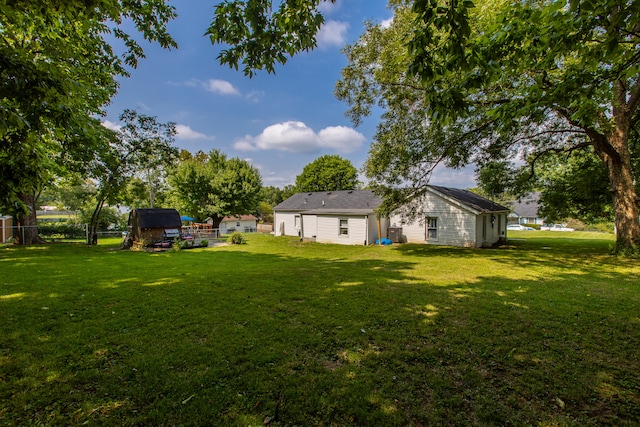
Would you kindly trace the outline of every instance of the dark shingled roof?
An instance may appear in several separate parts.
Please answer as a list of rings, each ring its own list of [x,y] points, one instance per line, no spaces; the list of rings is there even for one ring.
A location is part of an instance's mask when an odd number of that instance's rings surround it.
[[[492,212],[509,211],[510,209],[467,190],[430,185],[429,187],[437,192],[449,197],[470,208],[483,213]]]
[[[179,228],[182,226],[180,215],[177,210],[173,209],[153,208],[138,208],[131,211],[130,217],[137,217],[137,223],[140,228]]]
[[[341,211],[366,210],[370,212],[381,204],[382,199],[374,194],[371,190],[346,190],[344,191],[297,193],[281,203],[274,207],[274,211],[308,211],[312,210],[316,211]]]
[[[512,210],[516,214],[520,217],[533,218],[539,217],[538,211],[539,209],[539,201],[540,193],[531,193],[520,201],[515,203]]]

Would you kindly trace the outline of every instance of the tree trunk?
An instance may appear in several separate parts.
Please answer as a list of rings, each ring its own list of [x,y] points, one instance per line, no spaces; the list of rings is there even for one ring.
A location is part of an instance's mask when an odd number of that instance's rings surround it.
[[[610,189],[614,206],[616,234],[616,253],[633,252],[640,250],[640,236],[639,199],[634,184],[631,159],[628,143],[630,122],[624,118],[616,117],[616,128],[607,136],[593,132],[587,132],[598,155],[604,162],[608,172]]]
[[[616,241],[616,252],[637,251],[640,247],[640,227],[638,203],[638,197],[633,184],[633,180],[630,162],[620,162],[610,158],[607,165],[608,167],[609,178],[615,213]]]
[[[36,211],[35,200],[36,202],[35,195],[23,193],[18,196],[28,207],[28,213],[16,215],[16,228],[14,228],[14,243],[17,245],[28,245],[46,242],[38,234]]]
[[[98,197],[98,201],[95,208],[90,221],[88,234],[87,239],[87,245],[93,245],[97,244],[97,234],[98,222],[102,207],[103,207],[105,199],[99,195]]]

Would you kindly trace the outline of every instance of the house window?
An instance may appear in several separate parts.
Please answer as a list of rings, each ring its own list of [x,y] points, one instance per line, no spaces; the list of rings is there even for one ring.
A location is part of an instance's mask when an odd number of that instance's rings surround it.
[[[339,235],[342,236],[348,236],[348,219],[339,219]]]
[[[240,227],[240,222],[237,222],[236,225],[236,227]]]
[[[434,217],[427,217],[426,220],[426,239],[429,240],[437,240],[438,238],[438,219]]]
[[[294,218],[294,228],[299,229],[300,227],[300,215],[295,215]]]

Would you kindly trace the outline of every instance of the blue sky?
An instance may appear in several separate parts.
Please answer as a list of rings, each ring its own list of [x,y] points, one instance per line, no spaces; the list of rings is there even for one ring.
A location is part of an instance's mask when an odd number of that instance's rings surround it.
[[[334,4],[323,4],[325,23],[318,38],[318,47],[310,52],[300,54],[277,68],[275,75],[262,72],[250,79],[241,72],[219,64],[216,58],[222,47],[213,45],[204,34],[213,16],[215,0],[170,0],[179,16],[167,26],[178,45],[178,49],[164,50],[153,44],[143,44],[146,56],[128,78],[121,80],[119,92],[108,107],[104,122],[107,127],[118,127],[118,115],[126,108],[136,109],[141,113],[157,117],[162,122],[174,121],[177,125],[176,146],[193,152],[219,149],[230,157],[238,157],[248,160],[259,169],[264,185],[283,186],[295,183],[295,178],[309,162],[324,154],[337,154],[349,160],[359,170],[363,165],[375,130],[377,117],[371,117],[356,129],[344,115],[347,106],[333,97],[334,85],[347,61],[341,51],[345,44],[354,42],[362,32],[364,21],[382,22],[393,17],[386,0],[339,0]],[[456,171],[440,168],[432,178],[433,184],[465,188],[475,186],[472,168]]]

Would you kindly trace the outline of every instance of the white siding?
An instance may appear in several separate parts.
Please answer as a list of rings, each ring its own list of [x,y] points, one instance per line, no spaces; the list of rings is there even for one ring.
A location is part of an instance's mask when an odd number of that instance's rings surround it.
[[[302,224],[304,236],[303,237],[307,239],[313,239],[317,237],[318,228],[317,224],[318,220],[316,215],[302,215]]]
[[[293,212],[274,212],[274,235],[277,236],[283,235],[290,236],[299,236],[299,227],[295,227],[295,215],[300,215]],[[284,234],[281,234],[281,229],[283,223],[284,225]]]
[[[506,214],[494,214],[488,213],[484,214],[478,215],[477,220],[477,239],[479,243],[479,246],[489,247],[498,242],[500,238],[506,236]]]
[[[375,244],[376,240],[387,237],[388,225],[388,221],[385,217],[380,219],[380,231],[381,235],[378,237],[378,217],[374,214],[369,215],[369,219],[368,223],[369,227],[368,233],[369,237],[368,244]]]
[[[367,217],[359,216],[326,216],[318,215],[317,220],[317,234],[316,241],[322,243],[330,243],[352,245],[361,245],[369,243],[367,233]],[[340,219],[348,219],[348,235],[344,236],[339,234],[340,223]]]
[[[405,223],[400,215],[394,214],[390,217],[390,227],[402,227],[403,241],[407,242],[469,247],[474,247],[478,246],[476,236],[476,220],[474,214],[457,206],[442,198],[432,194],[428,194],[423,201],[425,216],[410,223]],[[437,218],[438,233],[437,239],[426,239],[425,217]]]
[[[256,220],[234,220],[232,221],[222,221],[220,225],[220,229],[221,233],[225,234],[229,232],[234,231],[244,232],[245,228],[249,228],[255,231],[256,227]]]

